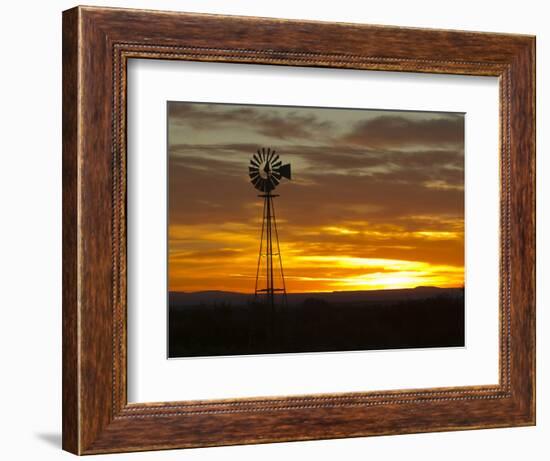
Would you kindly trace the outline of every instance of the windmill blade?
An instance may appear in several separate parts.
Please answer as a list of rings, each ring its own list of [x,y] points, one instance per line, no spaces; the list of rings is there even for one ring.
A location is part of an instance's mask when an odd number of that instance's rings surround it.
[[[269,180],[273,188],[274,188],[279,184],[279,180],[273,176],[270,176]]]
[[[262,157],[262,161],[265,161],[266,157],[265,148],[263,148],[261,149]]]
[[[277,162],[272,165],[272,169],[279,169],[282,164],[282,161],[278,161],[280,162]]]
[[[249,173],[250,175],[254,174],[258,174],[259,172],[259,171],[258,167],[253,167],[249,166]]]
[[[249,174],[249,176],[251,180],[251,182],[252,182],[258,178],[260,176],[257,174]]]
[[[259,175],[258,177],[251,181],[252,183],[257,189],[262,190],[261,187],[264,181]]]
[[[271,175],[275,176],[278,179],[282,178],[281,177],[281,175],[278,170],[272,170],[271,173]]]
[[[259,166],[261,162],[261,156],[258,150],[258,154],[254,154],[252,159],[251,162],[254,161],[257,166]]]
[[[276,152],[274,151],[273,150],[274,155],[273,158],[273,162],[272,162],[273,164],[277,163],[277,162],[279,159],[279,155],[274,153]]]
[[[252,158],[249,165],[252,166],[256,167],[257,169],[259,166],[259,162],[254,158]]]

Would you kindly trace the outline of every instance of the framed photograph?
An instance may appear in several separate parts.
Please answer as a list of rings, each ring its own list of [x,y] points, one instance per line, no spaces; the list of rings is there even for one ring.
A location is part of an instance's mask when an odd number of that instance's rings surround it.
[[[464,346],[464,114],[431,112],[183,102],[169,101],[168,106],[168,358],[257,354]],[[260,146],[267,141],[278,148]]]
[[[88,7],[79,7],[63,12],[63,449],[78,454],[86,454],[533,425],[535,414],[535,38],[530,36]]]

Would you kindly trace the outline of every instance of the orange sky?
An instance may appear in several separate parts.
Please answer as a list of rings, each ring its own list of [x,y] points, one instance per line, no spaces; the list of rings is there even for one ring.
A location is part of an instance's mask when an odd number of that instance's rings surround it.
[[[169,290],[174,291],[223,290],[245,292],[254,292],[262,208],[262,201],[248,179],[248,163],[252,154],[261,146],[275,148],[283,161],[292,165],[292,181],[283,181],[278,187],[275,205],[287,291],[298,292],[385,289],[433,285],[443,287],[464,285],[464,152],[463,147],[464,115],[418,112],[404,112],[184,103],[169,103]]]

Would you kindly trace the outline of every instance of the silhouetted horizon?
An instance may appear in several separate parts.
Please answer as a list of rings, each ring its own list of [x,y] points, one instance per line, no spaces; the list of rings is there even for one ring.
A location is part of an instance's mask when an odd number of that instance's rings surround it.
[[[354,290],[343,290],[321,291],[287,291],[287,294],[311,294],[350,293],[374,292],[391,291],[398,291],[415,290],[426,289],[451,290],[464,289],[464,286],[441,287],[439,286],[427,286],[419,285],[421,286],[396,288],[376,289]],[[204,290],[192,291],[170,290],[169,293],[193,294],[200,293],[226,293],[248,295],[254,295],[254,292],[246,292],[227,290]]]
[[[277,294],[275,298],[276,303],[294,305],[300,304],[307,300],[314,299],[337,305],[344,303],[350,303],[354,304],[363,303],[369,304],[429,299],[439,297],[455,298],[462,297],[465,290],[461,287],[442,288],[438,287],[420,286],[414,288],[392,289],[319,292],[287,292],[285,301],[282,294]],[[255,302],[263,303],[266,299],[264,294],[244,293],[219,290],[206,290],[195,292],[169,292],[168,298],[170,307],[179,308],[193,306],[214,306],[222,304],[230,304],[236,306],[243,306]]]

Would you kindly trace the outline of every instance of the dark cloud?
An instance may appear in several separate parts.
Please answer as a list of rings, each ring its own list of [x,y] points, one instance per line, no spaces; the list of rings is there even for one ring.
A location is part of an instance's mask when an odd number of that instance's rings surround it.
[[[353,128],[342,140],[349,143],[372,147],[408,147],[417,145],[430,146],[463,146],[464,138],[464,117],[459,115],[454,116],[436,117],[432,119],[414,119],[407,116],[382,116],[359,122]]]
[[[459,190],[434,190],[423,186],[424,177],[422,173],[417,174],[417,179],[409,172],[396,177],[397,174],[368,177],[337,175],[324,175],[315,184],[300,186],[290,183],[285,189],[284,200],[280,199],[280,207],[285,209],[285,217],[296,222],[317,224],[342,221],[363,220],[381,222],[390,222],[403,216],[420,215],[449,214],[455,216],[463,216],[464,202],[464,193]],[[370,209],[363,210],[364,205],[370,205]]]
[[[297,146],[279,150],[283,159],[293,164],[295,181],[283,184],[286,201],[291,204],[286,213],[297,222],[307,221],[318,224],[333,219],[355,219],[362,216],[377,220],[394,219],[404,215],[417,214],[451,213],[462,216],[464,206],[462,186],[463,182],[462,156],[460,152],[437,151],[399,152],[381,152],[346,149],[337,151],[330,147]],[[246,212],[246,218],[253,219],[255,210],[249,206],[255,198],[254,190],[248,182],[247,167],[250,154],[258,147],[252,144],[202,145],[180,145],[170,147],[169,187],[171,215],[192,220],[227,220],[227,212],[236,216]],[[213,215],[212,204],[216,204],[219,209]],[[371,211],[364,212],[366,205]]]
[[[249,182],[246,173],[239,178],[233,175],[224,174],[224,167],[219,167],[221,162],[214,160],[210,161],[202,160],[201,164],[205,169],[197,169],[192,163],[178,162],[170,162],[168,191],[169,199],[169,219],[171,224],[180,222],[189,224],[240,221],[256,218],[256,214],[250,206],[256,198],[254,191]]]
[[[441,156],[442,164],[436,164],[428,153],[429,168],[416,165],[397,166],[393,171],[375,171],[368,175],[354,174],[355,165],[348,165],[348,174],[334,173],[322,163],[313,167],[307,164],[301,168],[294,164],[294,181],[285,181],[280,185],[281,197],[276,202],[281,217],[296,226],[330,226],[333,222],[354,221],[368,221],[376,223],[393,222],[408,216],[463,216],[464,204],[464,194],[459,188],[436,190],[425,185],[429,180],[437,180],[449,184],[462,185],[463,171],[456,169],[447,169],[447,156]],[[200,149],[196,146],[184,148],[182,152],[190,152],[189,157],[171,157],[169,171],[169,209],[171,222],[182,222],[190,224],[236,222],[255,223],[261,210],[255,206],[257,201],[256,192],[251,186],[247,174],[248,152],[240,149],[232,150],[228,147],[212,146]],[[418,220],[408,224],[410,228],[426,228],[428,223]],[[368,166],[387,166],[387,161],[374,162],[374,157]],[[219,156],[214,156],[214,152],[224,152]],[[442,224],[434,222],[430,226]],[[301,182],[305,177],[309,181]]]
[[[314,146],[303,144],[295,144],[291,146],[283,146],[271,145],[279,154],[284,155],[286,161],[299,160],[302,165],[305,161],[308,165],[300,172],[302,175],[339,173],[349,175],[357,175],[372,174],[383,171],[378,167],[387,167],[386,171],[406,171],[421,170],[426,172],[427,177],[433,177],[440,173],[446,177],[451,176],[462,181],[464,157],[462,150],[446,150],[420,149],[409,151],[371,149],[362,147],[324,145]],[[169,146],[169,154],[174,162],[182,161],[197,168],[203,168],[203,164],[209,164],[213,166],[211,162],[218,162],[217,167],[225,169],[225,173],[241,175],[248,160],[248,156],[255,152],[260,146],[252,143],[204,144],[192,144],[177,144]]]
[[[221,127],[244,126],[259,134],[281,140],[294,139],[309,139],[329,130],[333,124],[328,121],[321,121],[311,114],[301,114],[297,111],[286,111],[284,115],[268,108],[262,108],[251,106],[238,106],[169,102],[168,107],[168,116],[170,121],[177,125],[183,125],[198,130],[215,130]]]

